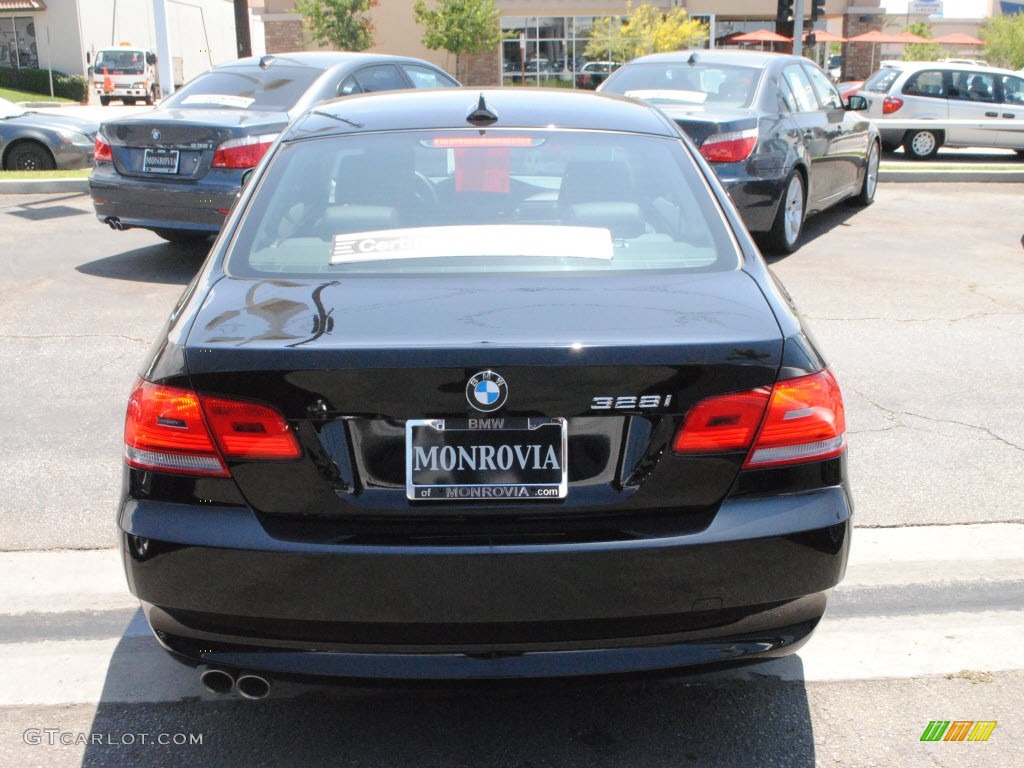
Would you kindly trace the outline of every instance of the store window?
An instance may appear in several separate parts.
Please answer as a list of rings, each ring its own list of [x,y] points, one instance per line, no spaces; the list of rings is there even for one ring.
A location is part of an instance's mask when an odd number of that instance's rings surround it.
[[[552,86],[560,83],[567,86],[574,83],[575,76],[590,59],[586,53],[587,46],[591,41],[595,18],[606,18],[590,16],[510,16],[501,18],[503,37],[501,48],[503,77],[505,84],[547,85]]]
[[[39,67],[39,60],[34,17],[26,16],[0,16],[0,67],[6,67],[22,69]]]

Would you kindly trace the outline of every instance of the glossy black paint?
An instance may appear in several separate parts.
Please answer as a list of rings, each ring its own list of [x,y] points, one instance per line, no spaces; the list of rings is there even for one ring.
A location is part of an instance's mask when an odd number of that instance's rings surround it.
[[[752,67],[764,70],[750,107],[729,108],[713,105],[658,105],[681,126],[698,147],[711,135],[756,128],[760,136],[753,152],[746,161],[713,164],[714,169],[728,190],[751,231],[762,233],[771,229],[790,173],[797,169],[807,180],[806,214],[822,211],[858,193],[863,185],[869,150],[873,142],[880,141],[878,131],[863,113],[848,109],[826,109],[819,99],[820,110],[813,112],[791,112],[779,95],[778,82],[787,66],[822,71],[808,59],[780,54],[739,51],[697,51],[700,61]],[[684,51],[642,57],[625,66],[602,85],[601,93],[623,93],[618,83],[631,67],[684,63],[693,52]]]
[[[212,69],[211,73],[240,73],[273,71],[273,67],[312,69],[317,75],[314,83],[284,111],[251,111],[230,107],[204,109],[163,107],[104,123],[99,128],[112,147],[113,163],[99,162],[91,174],[89,184],[97,219],[117,218],[123,226],[216,234],[224,224],[225,216],[236,199],[248,169],[212,168],[216,148],[225,141],[253,136],[272,136],[281,133],[291,120],[319,101],[338,97],[344,85],[369,67],[391,64],[404,89],[416,86],[400,65],[423,67],[456,86],[456,82],[435,66],[419,59],[386,55],[339,52],[315,52],[240,59]],[[173,174],[146,173],[142,166],[146,148],[179,150],[179,173]]]
[[[302,458],[286,462],[232,462],[232,478],[193,478],[126,468],[117,517],[128,578],[162,644],[186,663],[264,670],[272,674],[404,678],[536,676],[598,674],[772,657],[791,652],[806,640],[824,611],[826,596],[846,570],[852,510],[843,457],[791,469],[741,470],[744,454],[679,456],[668,449],[688,408],[707,395],[771,385],[779,377],[818,372],[825,364],[785,292],[766,268],[722,185],[672,121],[642,104],[617,97],[504,92],[486,94],[501,126],[592,126],[677,137],[697,165],[733,234],[742,268],[719,273],[596,276],[536,275],[471,276],[261,280],[225,274],[224,263],[237,224],[260,189],[260,168],[243,193],[203,268],[183,294],[141,374],[151,381],[270,403],[283,412],[302,446]],[[484,367],[499,370],[509,383],[508,415],[562,416],[570,420],[570,495],[564,502],[410,502],[401,484],[403,420],[410,418],[471,416],[464,394],[467,378]],[[477,103],[463,91],[354,97],[323,104],[289,128],[282,142],[328,133],[457,124]],[[601,413],[590,408],[596,395],[671,394],[669,407]]]

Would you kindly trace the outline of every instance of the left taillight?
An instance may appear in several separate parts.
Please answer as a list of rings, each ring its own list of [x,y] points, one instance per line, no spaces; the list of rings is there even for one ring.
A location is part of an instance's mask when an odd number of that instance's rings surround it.
[[[97,133],[94,146],[94,162],[113,162],[111,146],[102,134]]]
[[[826,459],[839,455],[845,450],[845,410],[839,386],[830,371],[824,370],[818,373],[777,382],[770,390],[763,388],[707,398],[690,409],[673,443],[673,450],[678,453],[691,454],[747,450],[744,469],[766,468]]]
[[[257,136],[249,136],[227,141],[219,145],[215,153],[211,166],[216,168],[245,169],[256,166],[277,138],[277,134],[266,134]]]
[[[703,142],[700,148],[701,153],[709,162],[737,162],[747,159],[753,151],[756,145],[758,137],[758,128],[726,132],[712,135]]]
[[[224,459],[268,460],[295,459],[301,455],[301,449],[282,415],[273,408],[257,403],[198,394],[191,390],[155,384],[141,379],[129,399],[124,432],[125,462],[132,467],[185,474],[226,477],[231,476]]]

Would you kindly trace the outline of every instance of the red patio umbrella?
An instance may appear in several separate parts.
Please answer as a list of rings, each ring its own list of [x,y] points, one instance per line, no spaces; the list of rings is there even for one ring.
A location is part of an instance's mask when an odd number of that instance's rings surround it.
[[[847,39],[825,30],[815,30],[813,33],[817,42],[820,43],[845,42]],[[806,40],[808,33],[805,33],[802,38]]]
[[[874,64],[876,47],[878,43],[888,43],[905,42],[896,35],[891,33],[886,33],[879,30],[873,30],[847,39],[847,43],[868,42],[872,43],[872,49],[870,63],[870,69],[874,70]]]
[[[751,32],[738,35],[732,38],[732,42],[739,43],[753,43],[758,42],[762,43],[762,50],[765,43],[790,42],[791,38],[782,35],[766,29],[761,29]]]
[[[984,41],[978,38],[960,32],[956,32],[941,36],[932,40],[932,42],[949,45],[983,45]]]
[[[892,42],[905,43],[925,43],[934,42],[934,40],[909,32],[905,31],[893,35],[894,38]]]

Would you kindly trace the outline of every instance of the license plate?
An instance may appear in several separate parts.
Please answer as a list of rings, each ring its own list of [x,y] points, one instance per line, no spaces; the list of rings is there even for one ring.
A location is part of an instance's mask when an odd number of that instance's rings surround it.
[[[567,496],[567,421],[562,418],[489,418],[424,420],[406,421],[406,462],[407,498],[411,500],[477,501],[482,500],[561,499]]]
[[[143,171],[149,173],[177,174],[179,161],[179,150],[153,149],[146,149],[144,154]]]

